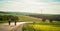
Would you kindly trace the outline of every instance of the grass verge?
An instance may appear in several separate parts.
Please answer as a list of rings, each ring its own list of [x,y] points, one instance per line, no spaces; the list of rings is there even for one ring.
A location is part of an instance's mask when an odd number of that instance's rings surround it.
[[[25,24],[22,29],[24,30],[22,31],[60,31],[60,23],[58,22],[54,22],[56,23],[33,23]]]

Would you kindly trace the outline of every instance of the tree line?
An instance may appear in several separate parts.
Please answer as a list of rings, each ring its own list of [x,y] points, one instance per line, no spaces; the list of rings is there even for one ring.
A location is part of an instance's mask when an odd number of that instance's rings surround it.
[[[8,15],[0,15],[0,21],[9,21],[7,20],[11,18],[12,21],[17,20],[18,21],[19,20],[18,16]]]

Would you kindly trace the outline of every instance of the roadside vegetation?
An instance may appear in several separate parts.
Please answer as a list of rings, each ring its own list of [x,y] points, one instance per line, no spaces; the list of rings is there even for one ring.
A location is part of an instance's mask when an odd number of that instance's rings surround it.
[[[59,22],[56,22],[52,23],[33,23],[25,24],[22,29],[24,31],[60,31],[60,23]]]

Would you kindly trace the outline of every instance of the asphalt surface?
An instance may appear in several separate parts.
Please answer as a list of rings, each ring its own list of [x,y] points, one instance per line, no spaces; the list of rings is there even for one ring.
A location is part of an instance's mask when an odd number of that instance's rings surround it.
[[[17,25],[15,27],[14,23],[11,23],[10,27],[8,24],[9,23],[0,24],[0,31],[22,31],[22,28],[23,24],[27,23],[25,22],[17,22]]]

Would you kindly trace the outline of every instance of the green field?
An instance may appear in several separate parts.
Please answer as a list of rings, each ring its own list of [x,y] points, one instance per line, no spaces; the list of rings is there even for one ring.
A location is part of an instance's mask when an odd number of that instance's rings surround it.
[[[19,18],[18,22],[40,22],[41,20],[42,19],[31,17],[23,15],[18,15],[12,14],[12,16],[17,16]],[[0,19],[0,23],[9,22],[7,20],[3,20],[1,21]],[[4,16],[3,15],[7,16],[5,15],[11,15],[9,14],[0,14],[0,15]]]
[[[60,23],[58,22],[54,22],[56,23],[33,23],[25,24],[22,29],[24,31],[60,31]]]
[[[19,17],[19,21],[24,22],[40,22],[41,20],[42,19],[32,17],[21,15],[19,16],[17,17]]]

